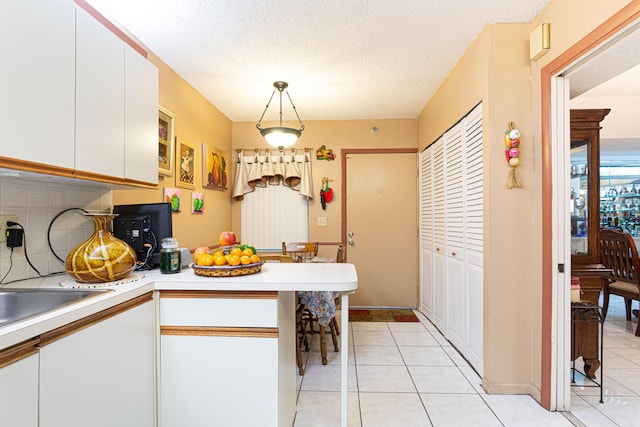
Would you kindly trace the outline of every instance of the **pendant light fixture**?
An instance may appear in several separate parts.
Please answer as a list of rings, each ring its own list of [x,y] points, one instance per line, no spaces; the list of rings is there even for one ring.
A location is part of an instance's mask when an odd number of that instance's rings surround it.
[[[272,84],[275,88],[256,126],[269,145],[276,147],[281,150],[294,144],[300,136],[305,127],[302,122],[287,90],[288,83],[281,81],[277,81]],[[261,122],[277,90],[279,93],[279,126],[277,127],[261,128]],[[282,126],[282,92],[285,91],[298,120],[300,125],[300,129],[296,129]]]

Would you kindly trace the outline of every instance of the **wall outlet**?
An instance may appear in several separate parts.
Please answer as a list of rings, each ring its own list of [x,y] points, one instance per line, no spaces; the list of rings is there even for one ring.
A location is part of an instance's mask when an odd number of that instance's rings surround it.
[[[327,225],[327,218],[325,217],[318,217],[317,220],[317,226],[322,227],[326,227]]]
[[[7,224],[6,226],[7,221],[12,221],[16,222],[17,220],[17,216],[15,215],[0,215],[0,243],[6,242],[7,240],[6,232],[7,228]]]

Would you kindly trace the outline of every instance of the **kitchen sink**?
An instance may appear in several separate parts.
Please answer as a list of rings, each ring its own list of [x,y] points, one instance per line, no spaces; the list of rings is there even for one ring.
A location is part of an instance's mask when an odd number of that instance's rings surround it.
[[[10,288],[0,288],[0,328],[9,324],[36,316],[61,307],[65,306],[112,291],[111,289],[32,289]]]

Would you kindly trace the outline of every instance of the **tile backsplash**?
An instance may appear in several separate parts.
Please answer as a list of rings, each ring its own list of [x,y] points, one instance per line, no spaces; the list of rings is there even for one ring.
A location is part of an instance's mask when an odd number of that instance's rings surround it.
[[[38,181],[17,177],[0,177],[0,215],[15,215],[18,223],[22,225],[25,231],[25,244],[11,251],[4,242],[0,244],[0,278],[4,278],[2,284],[16,280],[38,277],[38,273],[29,265],[28,259],[41,275],[64,271],[64,260],[69,251],[89,237],[94,231],[93,222],[83,216],[83,212],[75,208],[79,208],[92,212],[109,212],[112,207],[112,193],[110,189],[84,182],[80,182],[72,184],[62,183],[55,179]]]

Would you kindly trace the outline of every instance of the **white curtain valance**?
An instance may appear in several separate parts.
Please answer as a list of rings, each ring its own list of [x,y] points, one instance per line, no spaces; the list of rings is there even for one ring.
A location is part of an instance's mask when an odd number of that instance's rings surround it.
[[[286,149],[282,151],[278,151],[267,149],[255,149],[252,153],[241,150],[236,151],[235,174],[232,196],[235,200],[242,200],[245,194],[255,191],[255,187],[265,187],[269,185],[283,185],[299,192],[301,196],[313,199],[313,191],[311,167],[311,149]]]

